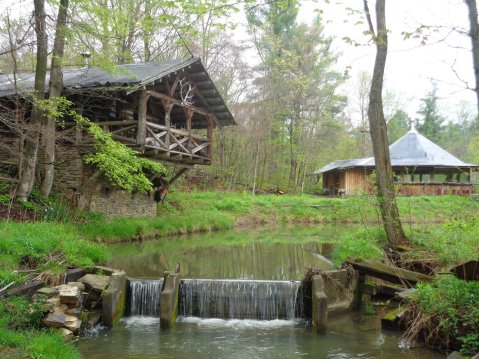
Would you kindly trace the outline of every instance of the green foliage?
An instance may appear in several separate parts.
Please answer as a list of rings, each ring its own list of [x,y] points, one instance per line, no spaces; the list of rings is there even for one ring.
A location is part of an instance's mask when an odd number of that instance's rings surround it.
[[[6,181],[0,180],[0,194],[3,195],[9,194],[11,185],[10,183]]]
[[[465,354],[471,354],[476,353],[479,349],[479,313],[479,282],[475,281],[463,281],[451,275],[446,276],[439,276],[433,284],[418,284],[416,293],[414,294],[413,299],[419,306],[422,312],[428,315],[433,315],[438,318],[439,324],[439,329],[443,336],[452,340],[459,340],[462,344],[461,352]]]
[[[42,306],[38,303],[32,303],[27,297],[14,297],[7,300],[0,300],[0,326],[12,330],[23,330],[39,328],[40,326],[43,315],[43,311]]]
[[[11,197],[9,195],[5,194],[0,194],[0,204],[6,206],[8,206],[9,205],[11,201]]]
[[[94,165],[103,172],[107,179],[115,185],[129,192],[135,191],[144,192],[148,191],[152,189],[152,184],[146,176],[144,172],[156,173],[165,172],[164,166],[158,163],[142,157],[138,157],[138,153],[117,141],[113,140],[110,134],[103,131],[100,126],[74,113],[73,113],[75,120],[78,124],[87,128],[88,132],[93,139],[96,152],[92,154],[88,154],[84,158],[85,163]]]

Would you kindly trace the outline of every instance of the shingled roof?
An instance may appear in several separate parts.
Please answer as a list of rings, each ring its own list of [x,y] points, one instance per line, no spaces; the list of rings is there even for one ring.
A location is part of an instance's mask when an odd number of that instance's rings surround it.
[[[185,69],[190,76],[210,107],[210,111],[215,115],[220,126],[235,125],[234,119],[204,67],[199,58],[193,57],[188,59],[118,65],[112,73],[99,68],[86,67],[73,69],[65,68],[63,72],[64,91],[66,94],[83,90],[96,90],[108,88],[114,88],[128,91],[132,91],[146,85],[153,84],[164,77]],[[19,92],[32,92],[34,88],[35,73],[18,73],[17,78],[17,87],[14,86],[13,75],[0,75],[0,97],[7,97]],[[49,72],[47,72],[46,87],[49,82]]]
[[[418,166],[429,167],[478,167],[476,165],[465,163],[419,133],[413,128],[389,147],[392,167],[414,167]],[[344,160],[340,160],[332,162],[314,172],[314,174],[318,174],[328,172],[335,169],[343,169],[355,167],[375,167],[374,157],[368,157],[370,158]]]

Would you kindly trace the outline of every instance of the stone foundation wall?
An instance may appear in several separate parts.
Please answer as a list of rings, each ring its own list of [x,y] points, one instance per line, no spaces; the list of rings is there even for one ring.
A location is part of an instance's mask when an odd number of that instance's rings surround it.
[[[152,192],[146,194],[132,193],[116,189],[110,184],[103,180],[99,180],[92,186],[85,191],[83,195],[79,198],[78,207],[90,211],[104,213],[107,217],[124,216],[133,216],[137,217],[156,216],[156,203]]]

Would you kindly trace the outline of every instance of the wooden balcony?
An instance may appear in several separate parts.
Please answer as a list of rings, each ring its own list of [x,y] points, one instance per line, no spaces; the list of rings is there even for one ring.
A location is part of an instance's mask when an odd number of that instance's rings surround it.
[[[145,143],[142,147],[146,156],[150,156],[167,159],[171,161],[179,161],[188,163],[211,164],[211,140],[188,132],[168,127],[150,122],[146,122],[146,127],[147,135]]]

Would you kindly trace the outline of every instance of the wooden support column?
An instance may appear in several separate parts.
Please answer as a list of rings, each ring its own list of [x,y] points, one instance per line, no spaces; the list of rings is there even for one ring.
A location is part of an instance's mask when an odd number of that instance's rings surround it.
[[[165,116],[165,127],[167,128],[167,132],[165,136],[165,140],[166,148],[167,151],[166,156],[170,157],[170,153],[169,149],[171,142],[171,111],[174,105],[174,103],[167,100],[162,100],[163,108],[164,106]]]
[[[215,120],[214,116],[210,115],[211,116],[208,116],[207,138],[210,143],[207,149],[207,153],[209,158],[212,158],[212,154],[213,134],[213,130],[215,126]]]
[[[137,109],[138,113],[138,117],[137,140],[137,145],[144,145],[146,142],[146,137],[147,107],[148,95],[146,90],[142,90],[139,92],[138,105]]]
[[[188,153],[192,154],[192,147],[191,143],[192,133],[192,120],[193,112],[191,109],[187,109],[186,112],[186,127],[188,135],[187,147]]]

